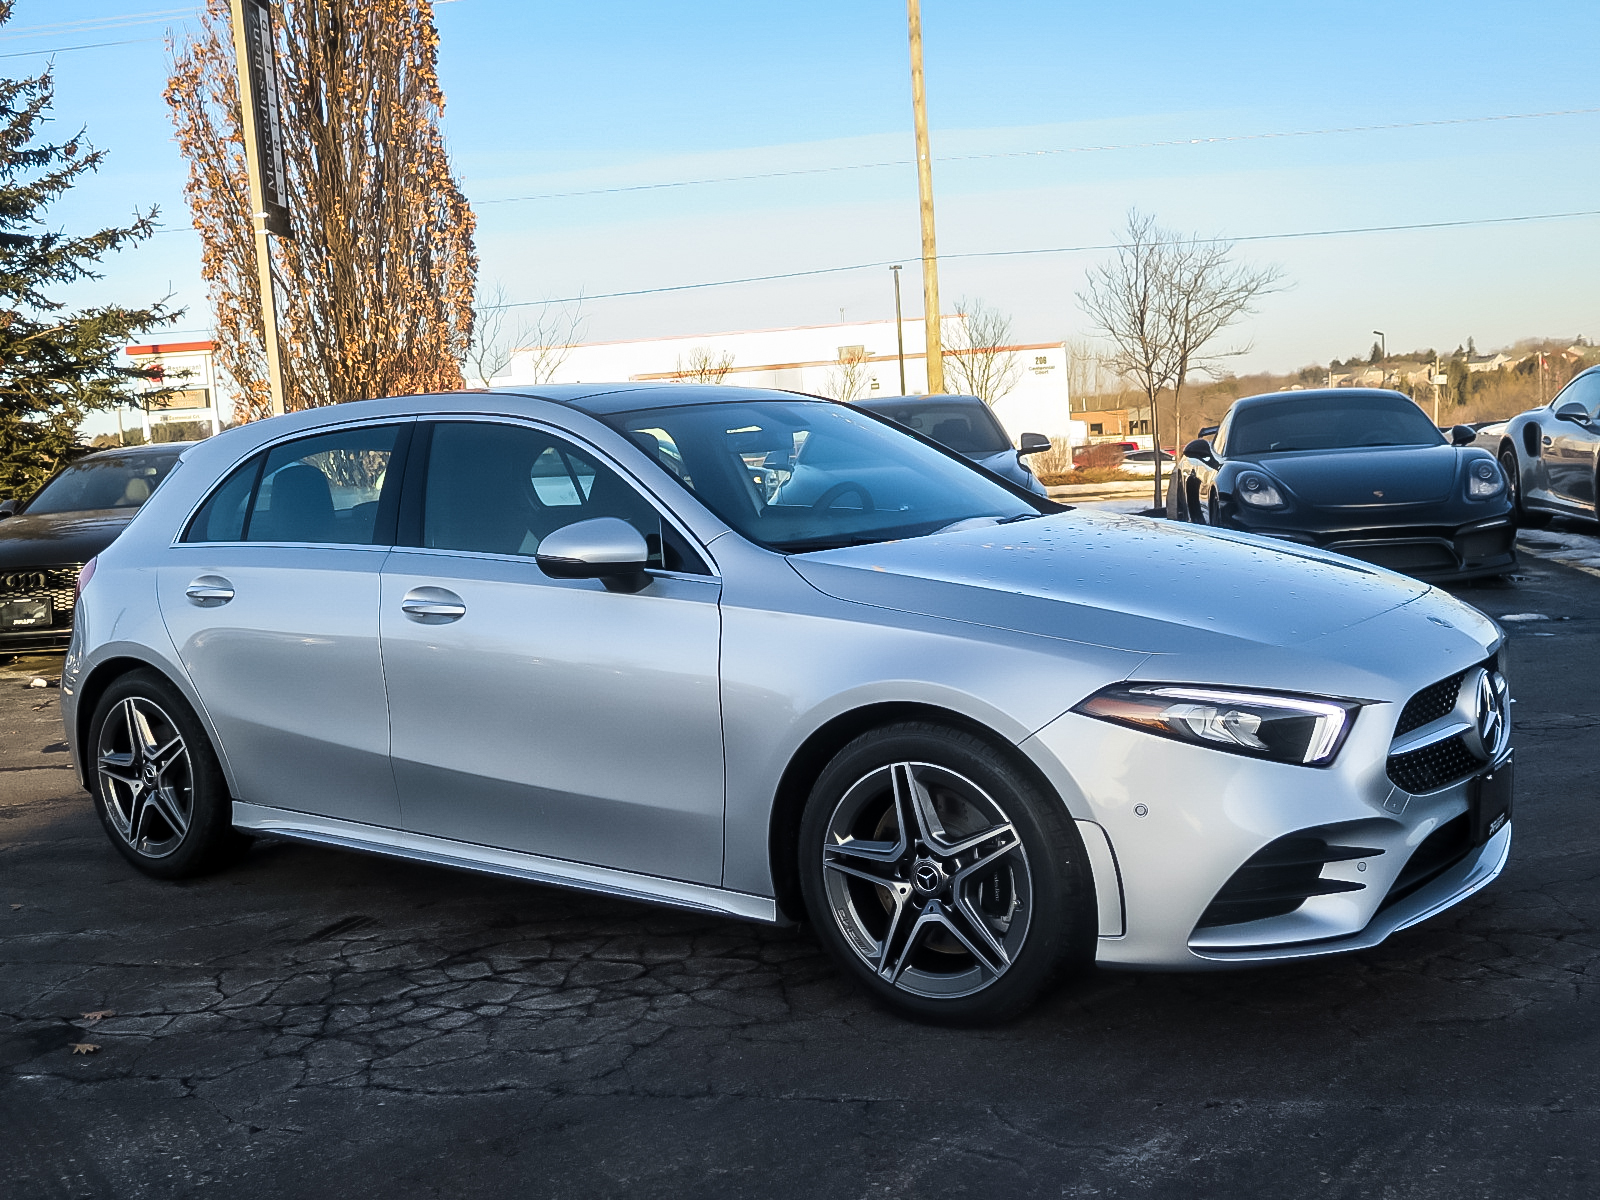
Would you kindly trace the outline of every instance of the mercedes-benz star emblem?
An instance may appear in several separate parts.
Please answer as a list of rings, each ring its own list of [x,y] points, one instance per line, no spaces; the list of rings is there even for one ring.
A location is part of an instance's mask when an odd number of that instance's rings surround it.
[[[1509,740],[1508,701],[1508,688],[1503,674],[1480,668],[1472,682],[1472,710],[1474,725],[1468,741],[1477,743],[1469,746],[1478,756],[1488,761],[1497,760],[1504,751]]]

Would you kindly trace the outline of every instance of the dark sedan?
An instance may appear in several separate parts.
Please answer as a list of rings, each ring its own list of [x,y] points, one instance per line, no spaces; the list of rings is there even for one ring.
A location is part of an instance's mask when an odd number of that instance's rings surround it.
[[[1470,444],[1476,431],[1460,425],[1447,438],[1409,398],[1397,392],[1363,389],[1323,389],[1248,397],[1235,403],[1212,440],[1198,439],[1184,447],[1167,492],[1168,517],[1242,530],[1326,549],[1428,580],[1455,580],[1503,573],[1515,565],[1512,504],[1504,473],[1492,454]]]
[[[1049,450],[1052,444],[1041,434],[1023,433],[1020,448],[1013,448],[1008,435],[988,405],[977,396],[935,395],[930,396],[874,398],[856,401],[854,405],[883,416],[936,442],[1017,485],[1042,496],[1048,492],[1022,460],[1029,455]]]
[[[25,502],[0,501],[0,594],[0,653],[63,647],[70,636],[78,572],[83,565],[111,543],[176,462],[189,443],[171,443],[90,454],[61,470]]]

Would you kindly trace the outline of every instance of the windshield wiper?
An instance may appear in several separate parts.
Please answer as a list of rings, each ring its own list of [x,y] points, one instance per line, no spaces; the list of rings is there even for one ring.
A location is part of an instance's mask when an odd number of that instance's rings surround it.
[[[1009,517],[997,519],[996,524],[1003,525],[1030,519],[1035,519],[1045,514],[1035,512],[1025,512]]]
[[[771,548],[782,554],[804,553],[816,551],[874,544],[888,540],[894,540],[893,535],[875,536],[854,535],[850,536],[839,535],[831,537],[821,537],[771,543]]]

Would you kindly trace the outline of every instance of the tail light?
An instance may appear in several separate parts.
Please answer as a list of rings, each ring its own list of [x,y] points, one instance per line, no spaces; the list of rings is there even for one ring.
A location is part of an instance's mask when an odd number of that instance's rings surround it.
[[[90,581],[94,575],[97,563],[97,555],[83,565],[78,574],[75,586],[75,598],[80,597],[84,588]]]

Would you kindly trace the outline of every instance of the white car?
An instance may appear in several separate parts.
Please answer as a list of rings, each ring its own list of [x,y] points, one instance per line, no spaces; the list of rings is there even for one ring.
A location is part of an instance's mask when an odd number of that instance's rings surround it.
[[[616,384],[412,397],[326,407],[240,426],[191,448],[118,539],[85,567],[61,692],[67,740],[114,847],[139,870],[168,879],[220,868],[255,834],[294,838],[770,922],[807,919],[843,969],[895,1010],[936,1020],[987,1021],[1018,1011],[1063,970],[1086,965],[1213,970],[1362,949],[1459,901],[1498,875],[1509,851],[1511,767],[1503,636],[1489,619],[1431,587],[1342,557],[1210,528],[1067,510],[859,408],[739,388]]]

